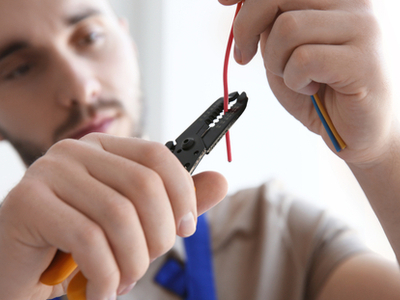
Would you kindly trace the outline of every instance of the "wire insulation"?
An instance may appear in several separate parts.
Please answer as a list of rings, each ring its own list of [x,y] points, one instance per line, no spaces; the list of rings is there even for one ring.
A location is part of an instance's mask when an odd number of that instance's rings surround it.
[[[318,95],[319,94],[314,94],[311,98],[318,115],[334,146],[337,152],[339,152],[347,147],[345,143],[335,128]]]
[[[225,56],[223,72],[223,77],[224,99],[224,110],[225,114],[228,111],[229,107],[229,99],[228,78],[228,71],[229,59],[234,37],[233,34],[233,28],[235,19],[241,8],[243,2],[239,2],[237,5],[235,14],[229,37]],[[228,160],[230,163],[232,160],[232,156],[230,139],[230,135],[229,131],[225,134],[226,139],[226,143]]]

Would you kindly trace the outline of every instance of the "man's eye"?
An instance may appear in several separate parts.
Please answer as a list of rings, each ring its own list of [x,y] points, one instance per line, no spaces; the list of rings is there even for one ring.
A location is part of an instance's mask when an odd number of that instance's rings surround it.
[[[31,65],[29,64],[25,64],[18,66],[18,67],[6,75],[5,79],[10,80],[18,78],[23,76],[29,72],[31,68]]]
[[[100,40],[103,36],[103,34],[99,32],[91,32],[85,36],[81,39],[79,41],[79,45],[83,46],[87,45],[91,45],[94,44]]]

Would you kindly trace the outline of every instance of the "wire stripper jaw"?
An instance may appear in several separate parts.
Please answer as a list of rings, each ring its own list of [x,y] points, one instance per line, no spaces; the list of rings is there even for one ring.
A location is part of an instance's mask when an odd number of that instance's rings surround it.
[[[176,156],[191,175],[205,154],[209,154],[215,146],[241,115],[247,106],[248,99],[245,92],[241,93],[235,92],[229,95],[230,108],[225,114],[223,109],[224,101],[223,96],[217,100],[195,121],[177,138],[175,142],[171,141],[167,142],[166,145]]]

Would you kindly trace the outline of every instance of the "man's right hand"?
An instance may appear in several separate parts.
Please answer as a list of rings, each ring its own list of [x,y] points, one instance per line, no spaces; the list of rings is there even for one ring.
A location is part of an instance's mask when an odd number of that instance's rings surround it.
[[[196,217],[223,199],[227,190],[226,181],[220,174],[209,172],[196,175],[192,178],[177,159],[164,145],[133,138],[120,138],[103,134],[90,134],[79,140],[64,140],[56,144],[30,167],[21,181],[7,196],[0,210],[0,299],[42,299],[55,297],[63,294],[70,279],[54,288],[39,283],[39,278],[52,260],[57,249],[71,254],[88,281],[87,290],[87,299],[114,299],[115,293],[121,294],[144,275],[151,261],[168,251],[173,245],[177,234],[183,237],[194,234]]]

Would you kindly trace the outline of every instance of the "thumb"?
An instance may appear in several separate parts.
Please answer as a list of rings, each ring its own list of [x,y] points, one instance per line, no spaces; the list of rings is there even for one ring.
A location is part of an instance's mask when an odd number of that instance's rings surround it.
[[[228,188],[227,182],[224,176],[216,172],[204,172],[193,176],[194,183],[196,188],[197,206],[198,215],[202,214],[220,202],[226,196]]]

